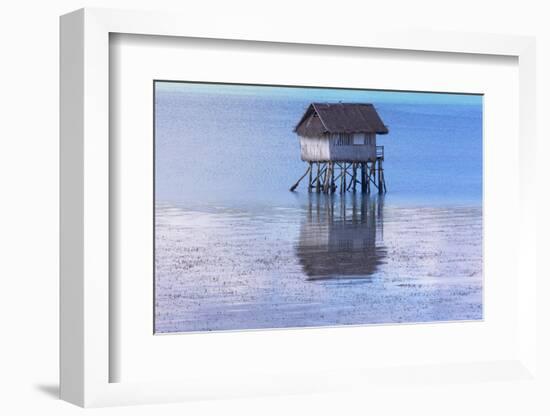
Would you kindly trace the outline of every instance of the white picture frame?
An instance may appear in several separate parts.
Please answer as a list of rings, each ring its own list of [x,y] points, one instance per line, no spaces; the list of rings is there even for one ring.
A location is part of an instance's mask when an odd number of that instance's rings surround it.
[[[110,298],[109,293],[110,260],[109,255],[110,224],[109,207],[110,196],[109,117],[109,36],[113,33],[271,42],[365,48],[511,56],[519,60],[519,134],[522,145],[519,150],[520,178],[520,205],[518,249],[518,265],[522,275],[517,295],[519,354],[513,359],[496,362],[480,362],[457,365],[449,362],[416,369],[413,378],[432,380],[436,372],[446,379],[477,383],[483,379],[470,376],[477,371],[505,374],[508,380],[537,380],[536,344],[536,229],[534,185],[530,179],[535,176],[535,88],[535,43],[534,38],[500,35],[453,33],[405,32],[375,28],[348,28],[327,32],[318,27],[280,29],[278,25],[253,22],[239,25],[238,32],[230,22],[220,18],[208,25],[189,17],[175,14],[97,9],[83,9],[61,17],[61,340],[61,398],[83,407],[189,400],[199,398],[232,397],[268,394],[319,392],[408,378],[412,372],[385,368],[364,372],[340,369],[321,381],[313,375],[284,374],[259,380],[235,380],[234,376],[225,374],[215,380],[195,377],[183,381],[138,383],[110,382],[109,367],[114,358],[109,349]]]

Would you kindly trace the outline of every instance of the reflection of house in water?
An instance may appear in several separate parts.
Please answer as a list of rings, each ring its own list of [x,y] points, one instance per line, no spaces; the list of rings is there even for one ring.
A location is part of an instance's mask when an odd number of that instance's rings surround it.
[[[296,248],[297,256],[302,267],[309,280],[348,278],[369,278],[375,273],[386,257],[386,250],[383,244],[383,198],[371,198],[367,195],[361,194],[349,194],[339,197],[334,195],[310,194],[305,218],[301,226],[299,240]]]

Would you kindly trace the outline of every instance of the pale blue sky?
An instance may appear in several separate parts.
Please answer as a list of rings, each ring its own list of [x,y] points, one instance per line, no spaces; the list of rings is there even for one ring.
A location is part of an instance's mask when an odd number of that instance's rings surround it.
[[[183,82],[167,82],[163,81],[155,83],[157,92],[176,92],[190,94],[196,93],[214,95],[270,96],[274,98],[303,99],[314,101],[335,101],[389,103],[414,104],[445,104],[482,105],[482,95],[441,93],[408,92],[361,90],[338,89],[303,87],[288,87],[224,84],[191,83]]]

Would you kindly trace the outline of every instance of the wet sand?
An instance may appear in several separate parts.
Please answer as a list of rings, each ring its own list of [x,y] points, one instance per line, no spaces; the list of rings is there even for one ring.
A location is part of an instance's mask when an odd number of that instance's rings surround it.
[[[220,206],[200,207],[180,207],[164,204],[156,205],[155,250],[155,328],[157,333],[392,323],[404,323],[482,319],[482,214],[480,206],[393,206],[377,199],[359,196],[343,199],[314,194],[306,203],[296,207],[229,208]]]

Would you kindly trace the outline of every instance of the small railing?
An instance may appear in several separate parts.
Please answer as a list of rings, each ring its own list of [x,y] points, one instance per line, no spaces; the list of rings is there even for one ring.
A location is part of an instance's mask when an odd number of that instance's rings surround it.
[[[376,146],[376,155],[377,159],[384,159],[384,146]]]

